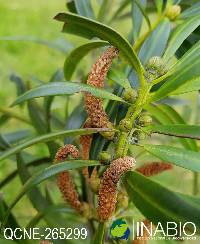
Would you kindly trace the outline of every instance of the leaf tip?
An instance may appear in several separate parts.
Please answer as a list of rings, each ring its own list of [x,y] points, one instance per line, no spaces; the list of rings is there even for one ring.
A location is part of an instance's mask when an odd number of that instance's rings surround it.
[[[11,108],[17,105],[17,101],[16,103],[17,100],[16,100],[8,106]]]
[[[66,13],[58,13],[57,15],[52,18],[58,21],[64,21],[63,18],[65,14]]]

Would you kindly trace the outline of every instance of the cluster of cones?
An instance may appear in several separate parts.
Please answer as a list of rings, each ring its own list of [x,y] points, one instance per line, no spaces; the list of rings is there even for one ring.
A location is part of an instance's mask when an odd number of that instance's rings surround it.
[[[105,171],[101,179],[98,194],[98,199],[97,216],[100,221],[105,221],[110,218],[115,210],[117,195],[117,185],[122,175],[135,166],[135,159],[131,157],[127,156],[122,158],[118,158],[112,161],[109,166]],[[88,117],[84,124],[84,128],[114,128],[113,124],[110,121],[103,107],[103,103],[102,99],[95,97],[89,93],[85,93],[85,106],[88,116]],[[102,54],[92,68],[87,80],[87,84],[101,89],[104,85],[104,80],[113,60],[118,55],[118,51],[115,47],[110,47]],[[84,210],[84,203],[80,201],[75,185],[69,172],[66,171],[59,174],[57,178],[57,183],[65,201],[69,203],[71,207],[81,214]],[[153,162],[136,169],[136,171],[148,177],[173,168],[169,163]],[[79,157],[79,150],[73,145],[68,144],[59,149],[55,157],[55,164],[66,160],[69,155],[75,159]],[[84,135],[80,137],[80,143],[82,147],[82,159],[87,160],[89,159],[89,155],[92,138],[92,135]],[[98,177],[96,169],[95,169],[90,177],[87,168],[83,168],[83,174],[88,182],[93,178]],[[110,140],[112,140],[114,136],[114,132],[112,131],[101,132],[104,137]],[[141,242],[133,242],[137,244]]]

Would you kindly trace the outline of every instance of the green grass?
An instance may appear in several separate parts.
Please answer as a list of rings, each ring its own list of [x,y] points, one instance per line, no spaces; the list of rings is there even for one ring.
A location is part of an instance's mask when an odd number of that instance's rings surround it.
[[[14,99],[10,96],[7,96],[8,92],[13,94],[15,87],[9,80],[9,75],[12,71],[23,76],[25,79],[29,80],[33,75],[42,80],[47,81],[52,73],[59,67],[62,67],[65,54],[49,48],[45,46],[26,41],[6,41],[0,40],[0,47],[1,58],[0,67],[0,85],[2,89],[0,91],[0,106],[5,105],[10,103]],[[60,31],[61,27],[59,23],[53,20],[53,17],[60,11],[65,10],[65,0],[57,1],[49,0],[51,1],[42,1],[38,0],[30,1],[23,0],[17,1],[8,1],[0,0],[0,12],[1,16],[0,35],[1,38],[7,36],[11,37],[14,36],[18,36],[37,37],[45,40],[52,41],[63,38],[64,40],[65,36]]]

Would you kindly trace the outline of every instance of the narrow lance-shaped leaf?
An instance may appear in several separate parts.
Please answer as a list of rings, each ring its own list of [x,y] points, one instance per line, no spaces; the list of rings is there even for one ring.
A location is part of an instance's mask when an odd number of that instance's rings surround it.
[[[44,101],[45,115],[46,113],[46,120],[49,119],[50,115],[51,106],[53,101],[53,97],[47,97],[49,98],[45,98]],[[64,80],[64,75],[62,70],[60,69],[58,69],[52,76],[49,81],[50,82],[59,82]]]
[[[143,18],[143,14],[140,9],[136,2],[135,1],[131,1],[131,10],[132,28],[134,42],[138,37],[141,29]],[[146,0],[142,0],[141,2],[140,0],[140,6],[144,8],[145,6],[146,8],[146,2],[147,2]]]
[[[41,193],[38,188],[34,187],[28,194],[29,199],[34,207],[35,208],[39,211],[41,211],[45,209],[50,203],[45,199]],[[29,172],[25,163],[24,159],[20,153],[19,152],[16,156],[17,163],[17,167],[19,176],[22,183],[22,184],[26,184],[25,183],[31,176],[30,172]]]
[[[30,90],[25,93],[19,97],[17,99],[12,105],[13,106],[32,99],[34,98],[51,96],[72,95],[79,92],[88,92],[97,97],[124,102],[125,102],[123,99],[103,89],[96,88],[89,85],[80,83],[72,82],[63,83],[58,82],[54,82],[49,84],[43,85]]]
[[[193,16],[198,15],[200,14],[200,3],[198,2],[195,4],[194,4],[189,8],[182,12],[180,16],[178,17],[181,19],[183,19],[188,18]]]
[[[51,108],[54,98],[53,96],[49,97],[45,97],[44,100],[44,107],[45,117],[46,125],[47,129],[46,127],[46,132],[50,132],[51,130],[51,121],[52,117],[51,112]],[[49,82],[55,82],[59,81],[59,82],[64,80],[64,74],[62,70],[57,70],[50,79]]]
[[[166,61],[170,59],[176,52],[186,38],[200,25],[200,13],[199,15],[192,18],[190,18],[186,20],[181,24],[176,27],[170,39],[166,50],[163,57]]]
[[[200,76],[198,77],[197,77],[193,79],[188,81],[179,87],[177,87],[179,88],[173,91],[172,92],[170,95],[175,95],[191,92],[195,91],[199,91],[200,89]]]
[[[32,101],[28,100],[28,113],[30,118],[32,122],[32,125],[38,133],[38,134],[42,134],[47,133],[47,124],[45,120],[44,111],[41,111],[40,108],[39,104],[35,101]],[[23,95],[27,93],[25,93],[18,97],[25,96]],[[29,92],[28,90],[27,92]]]
[[[71,216],[75,219],[78,219],[80,224],[80,216],[75,211],[64,204],[60,204],[58,205],[52,205],[42,211],[37,213],[30,221],[27,225],[26,228],[26,229],[33,228],[37,225],[40,220],[52,213],[58,214],[59,213],[63,214],[63,213],[67,214],[68,220],[70,215]],[[84,219],[83,220],[84,222]]]
[[[149,126],[144,128],[144,131],[152,133],[156,133],[179,137],[196,139],[200,140],[200,126],[193,125],[175,124],[169,124],[167,125],[155,125]]]
[[[0,197],[0,221],[4,221],[3,220],[5,214],[8,209],[7,203],[6,202],[2,195]],[[19,228],[19,226],[18,222],[12,213],[11,213],[8,220],[7,225],[7,227],[15,229],[15,228]]]
[[[45,112],[41,109],[40,108],[39,104],[35,101],[30,101],[29,99],[28,104],[28,109],[29,115],[32,121],[32,125],[33,125],[38,134],[44,134],[49,132],[50,128],[50,123],[46,123],[49,121],[45,119]],[[50,154],[52,158],[53,159],[56,152],[58,148],[58,145],[54,142],[47,142],[47,144]],[[22,97],[24,95],[23,93]]]
[[[121,72],[115,69],[111,69],[111,71],[110,69],[107,76],[109,80],[110,79],[126,89],[127,89],[131,88],[130,83],[126,76]]]
[[[99,37],[101,39],[107,41],[114,46],[118,48],[120,52],[124,57],[136,70],[141,78],[142,80],[143,73],[143,69],[141,64],[136,54],[131,46],[127,40],[123,37],[116,31],[108,26],[105,25],[101,23],[75,14],[69,13],[59,13],[55,18],[55,19],[60,21],[65,22],[65,24],[63,28],[63,32],[69,33],[89,38]]]
[[[186,82],[196,77],[200,76],[200,68],[199,70],[200,61],[199,57],[200,53],[200,41],[198,41],[182,58],[178,61],[168,73],[168,77],[164,80],[164,84],[154,93],[153,94],[151,98],[151,101],[156,101],[167,96],[172,92],[177,89]]]
[[[36,137],[32,139],[18,145],[7,150],[0,155],[0,160],[2,160],[20,151],[33,145],[38,143],[42,143],[54,140],[57,138],[59,138],[65,136],[75,136],[91,134],[96,133],[100,131],[109,131],[109,129],[105,128],[94,128],[90,129],[86,128],[88,129],[67,130],[58,132],[51,133]]]
[[[73,0],[71,1],[67,1],[66,6],[69,11],[73,13],[77,13],[77,10],[75,6],[75,2]]]
[[[111,7],[112,7],[113,1],[114,0],[107,1],[109,0],[104,0],[100,3],[100,7],[97,15],[97,20],[101,22],[105,22],[104,23],[106,22],[108,17],[108,13]]]
[[[5,239],[1,234],[0,236],[0,243],[5,244],[15,244],[20,243],[20,241],[19,239],[17,243],[15,240],[13,240]],[[28,242],[25,240],[23,240],[23,243],[25,244]]]
[[[150,30],[151,26],[151,23],[148,15],[147,14],[145,9],[146,5],[146,1],[143,0],[143,4],[141,0],[140,1],[136,0],[133,0],[134,3],[135,1],[135,3],[144,17],[149,28]]]
[[[67,57],[64,64],[64,72],[65,78],[66,80],[70,80],[74,71],[79,63],[83,57],[87,55],[90,51],[96,48],[97,48],[110,45],[108,42],[99,40],[97,41],[92,41],[84,44],[74,49]]]
[[[28,42],[32,42],[47,46],[49,48],[51,48],[61,52],[67,53],[73,46],[72,44],[63,39],[62,40],[60,39],[53,41],[52,42],[44,40],[40,38],[32,36],[2,36],[4,37],[0,37],[0,41],[19,41]]]
[[[29,137],[33,136],[33,132],[32,131],[27,129],[22,129],[24,130],[19,130],[4,134],[2,134],[2,135],[9,144],[13,144],[25,139],[27,139]]]
[[[148,37],[144,42],[140,50],[138,55],[142,63],[145,64],[151,57],[156,56],[162,56],[163,53],[167,43],[170,32],[170,21],[167,19],[165,19],[161,21],[161,22],[157,27]],[[129,73],[128,77],[130,81],[132,86],[137,89],[139,86],[139,82],[137,74],[134,69],[133,69],[129,71]]]
[[[99,161],[81,160],[73,160],[71,161],[66,161],[49,167],[44,170],[42,170],[34,175],[24,184],[22,188],[13,201],[8,208],[8,210],[2,223],[1,228],[2,228],[5,226],[6,222],[11,210],[24,195],[25,194],[35,186],[39,184],[43,181],[57,174],[66,170],[76,169],[79,168],[91,166],[100,165],[100,163]]]
[[[197,172],[200,172],[200,153],[180,148],[172,147],[173,146],[157,145],[143,145],[144,149],[145,149],[150,153],[164,161],[169,162],[178,166]]]
[[[158,106],[153,105],[149,105],[145,107],[160,123],[164,125],[173,124],[185,124],[185,122],[181,116],[171,107],[169,105],[163,104],[161,105],[156,105]],[[196,143],[194,140],[181,138],[179,139],[182,145],[187,149],[195,151],[198,151],[198,148]]]
[[[158,13],[159,14],[161,14],[163,6],[163,1],[158,0],[154,0]]]
[[[17,92],[17,94],[18,96],[22,94],[26,91],[26,87],[24,81],[21,79],[22,78],[14,74],[11,74],[10,76],[10,80],[16,84]]]
[[[199,42],[200,37],[199,39],[199,34],[196,34],[195,31],[189,35],[184,41],[181,45],[176,52],[176,54],[175,54],[178,59],[179,59],[197,42],[198,40]],[[199,27],[196,29],[197,30]]]
[[[129,196],[131,200],[135,205],[142,213],[145,217],[151,221],[156,225],[161,222],[163,227],[166,232],[167,229],[167,222],[173,221],[172,222],[180,223],[192,222],[196,225],[197,233],[200,233],[200,199],[188,196],[180,194],[172,191],[144,176],[136,172],[127,172],[125,179],[125,186],[127,190]],[[191,232],[195,231],[188,224],[188,228],[191,228]]]
[[[11,119],[11,116],[7,113],[5,113],[1,115],[0,118],[0,126],[4,125],[7,121]]]
[[[182,117],[175,109],[168,105],[164,104],[163,104],[159,106],[163,112],[167,114],[172,122],[172,123],[177,124],[186,124],[185,120]],[[186,139],[180,138],[181,142],[185,141],[184,142],[183,144],[185,148],[190,150],[197,151],[198,151],[198,147],[196,141],[191,139]]]
[[[144,63],[145,64],[151,57],[156,56],[162,56],[166,46],[170,32],[171,27],[170,26],[170,21],[166,18],[164,19],[163,19],[157,27],[149,36],[145,41],[142,46],[139,52],[139,57],[143,64]]]
[[[82,99],[81,102],[76,106],[72,112],[68,117],[65,125],[65,129],[68,130],[76,129],[81,128],[83,124],[86,120],[87,118],[87,114],[84,107],[84,102]],[[66,137],[64,140],[65,144],[72,144],[72,143],[75,138],[73,137]]]
[[[123,11],[131,2],[131,0],[124,0],[113,14],[109,22],[110,23],[113,21],[115,21]]]
[[[94,19],[95,18],[91,3],[91,1],[89,0],[74,0],[76,9],[79,15],[80,15],[90,18]]]
[[[18,170],[16,169],[12,171],[7,175],[0,181],[0,189],[11,182],[18,174]],[[41,165],[42,164],[46,164],[51,162],[51,159],[48,157],[43,157],[45,158],[38,159],[31,161],[30,162],[26,164],[28,168],[32,166],[36,166],[36,167]]]
[[[48,207],[50,203],[42,196],[40,192],[37,188],[33,188],[28,194],[29,199],[33,205],[36,210],[41,211],[42,211]],[[18,153],[16,156],[17,164],[17,168],[20,179],[23,185],[30,177],[30,174],[28,170],[27,169],[24,159],[21,153]],[[48,216],[45,219],[49,225],[50,224],[55,223],[55,221],[52,217]],[[12,145],[8,144],[8,148],[11,148],[11,146]],[[60,218],[58,218],[58,223],[60,220]]]

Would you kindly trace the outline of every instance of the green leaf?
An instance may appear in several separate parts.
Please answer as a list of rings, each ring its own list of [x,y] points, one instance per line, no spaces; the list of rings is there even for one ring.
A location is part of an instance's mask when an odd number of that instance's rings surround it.
[[[110,20],[109,19],[109,23],[110,23],[118,18],[119,16],[123,11],[131,2],[131,0],[125,0],[123,1],[122,1],[120,5],[113,14]]]
[[[130,89],[131,88],[130,83],[126,76],[126,75],[119,71],[115,69],[111,69],[111,71],[110,69],[107,75],[108,79],[110,79],[126,89]]]
[[[164,229],[166,230],[167,224],[170,221],[178,223],[193,222],[196,226],[198,234],[200,231],[200,203],[199,198],[189,197],[184,197],[180,194],[172,191],[159,184],[144,176],[136,172],[130,172],[126,173],[125,180],[125,186],[127,190],[129,196],[131,200],[135,205],[142,213],[145,217],[151,221],[156,225],[161,222]]]
[[[42,170],[35,174],[25,183],[20,191],[10,205],[4,219],[2,223],[1,228],[4,227],[4,226],[7,221],[8,215],[9,217],[10,212],[20,199],[29,191],[34,187],[44,181],[57,174],[66,170],[76,169],[84,167],[92,166],[96,165],[100,165],[100,163],[99,161],[91,160],[70,160],[72,161],[67,161],[57,164],[53,165],[49,167],[44,170]]]
[[[200,76],[200,68],[199,70],[200,61],[199,57],[200,53],[200,41],[198,41],[171,69],[168,74],[168,77],[164,80],[164,84],[154,93],[153,94],[151,98],[151,101],[156,101],[161,99],[167,96],[172,92],[178,88],[189,80],[193,79]]]
[[[0,189],[4,187],[6,185],[10,183],[18,174],[18,170],[16,169],[12,171],[0,181]],[[40,166],[42,164],[46,164],[51,162],[51,159],[47,157],[43,157],[45,158],[42,158],[31,161],[25,165],[28,167],[28,168],[32,166]]]
[[[11,117],[9,113],[5,113],[1,115],[0,118],[0,126],[4,125],[7,121],[11,119]]]
[[[67,1],[66,6],[69,11],[73,13],[77,13],[77,12],[74,1],[72,0],[71,1]]]
[[[139,7],[135,1],[131,1],[131,9],[132,29],[134,42],[137,39],[141,30],[143,18],[143,15]],[[140,0],[140,4],[142,8],[145,7],[146,7],[146,2],[147,2],[146,0],[142,0],[141,2]]]
[[[39,135],[40,134],[44,134],[49,132],[50,130],[50,124],[46,122],[50,122],[45,118],[45,112],[41,109],[39,104],[35,101],[28,101],[28,110],[30,118],[31,118],[32,124]],[[49,152],[52,158],[53,159],[58,149],[59,145],[58,145],[54,142],[47,142],[47,147],[48,145]],[[21,96],[23,96],[27,93],[25,93]],[[29,92],[28,90],[27,92]]]
[[[114,46],[118,48],[120,52],[124,57],[136,70],[139,74],[141,77],[143,74],[143,69],[141,64],[135,52],[127,40],[121,36],[118,32],[108,26],[105,25],[99,22],[93,21],[93,20],[70,13],[59,13],[55,18],[55,19],[60,21],[65,22],[65,24],[63,28],[63,32],[69,33],[89,38],[99,37],[101,39],[107,41]]]
[[[87,114],[84,107],[84,103],[82,99],[81,103],[76,106],[72,112],[68,117],[65,125],[65,129],[68,130],[77,129],[82,127],[87,118]],[[67,144],[72,144],[75,139],[74,137],[67,137],[65,138],[64,139],[64,143]]]
[[[49,204],[49,203],[42,195],[38,188],[35,187],[27,194],[29,199],[34,207],[35,208],[39,211],[43,211]],[[24,159],[20,153],[19,152],[16,156],[17,163],[17,167],[19,176],[22,183],[22,184],[26,184],[25,183],[31,176],[30,172],[29,172],[25,163]]]
[[[145,64],[151,57],[156,56],[162,56],[166,46],[170,32],[171,27],[170,26],[170,21],[166,18],[164,19],[163,19],[157,27],[148,37],[143,44],[138,55],[141,61]]]
[[[49,97],[45,97],[44,100],[45,119],[47,126],[46,131],[49,132],[51,131],[51,121],[50,121],[52,116],[51,113],[51,106],[53,102],[54,98],[53,96]],[[62,70],[57,70],[52,76],[49,81],[50,82],[59,82],[64,80],[64,74]]]
[[[145,10],[146,4],[146,2],[142,3],[142,2],[137,0],[133,0],[133,1],[137,6],[144,17],[149,28],[150,30],[151,26],[150,20]]]
[[[185,41],[184,39],[184,41],[176,52],[176,54],[175,54],[178,59],[179,59],[197,42],[198,40],[199,42],[200,36],[200,35],[195,33],[196,30],[200,29],[199,28],[199,26],[194,32],[189,35]]]
[[[46,200],[41,194],[39,190],[37,188],[33,188],[31,192],[29,192],[28,196],[30,200],[34,207],[35,208],[40,211],[46,208],[49,204]],[[27,169],[23,156],[19,153],[16,156],[17,164],[17,168],[19,176],[21,180],[22,184],[26,182],[30,176],[30,174],[28,170]],[[8,144],[8,148],[12,147],[10,146],[12,145]]]
[[[41,111],[40,108],[39,104],[35,101],[28,101],[28,110],[29,116],[32,122],[33,127],[34,127],[38,134],[42,134],[47,133],[47,124],[45,120],[44,111]],[[24,94],[25,94],[31,91],[31,90],[22,94],[19,98],[24,96]]]
[[[96,88],[85,84],[73,82],[62,83],[58,82],[54,82],[49,84],[43,85],[30,90],[25,93],[19,97],[17,99],[12,105],[13,106],[32,99],[34,98],[51,96],[72,95],[78,92],[88,92],[97,97],[114,100],[122,102],[126,102],[124,100],[117,96],[103,89]]]
[[[68,219],[70,214],[73,218],[78,217],[79,219],[79,224],[80,222],[80,216],[72,209],[68,207],[66,207],[66,202],[65,204],[53,205],[52,205],[35,215],[27,225],[25,229],[34,228],[39,221],[44,218],[44,217],[49,215],[49,213],[63,213],[67,214]]]
[[[101,5],[98,12],[97,19],[99,22],[103,22],[105,23],[107,19],[108,13],[111,7],[112,7],[113,1],[114,0],[103,0],[101,4],[100,2]]]
[[[172,123],[177,124],[186,124],[184,120],[178,112],[170,106],[165,104],[161,105],[159,107],[163,112],[167,114],[172,122]],[[180,139],[184,147],[187,149],[195,151],[198,151],[198,147],[196,141],[189,139]]]
[[[55,50],[66,53],[73,47],[72,44],[63,39],[58,39],[54,41],[50,42],[37,37],[31,36],[2,36],[4,37],[0,37],[0,41],[19,41],[28,42],[32,42],[47,46],[49,48],[55,49]]]
[[[0,134],[0,149],[4,151],[5,149],[9,148],[10,145],[4,136],[5,135]]]
[[[7,203],[6,202],[1,193],[0,200],[0,221],[2,222],[4,218],[4,216],[6,212],[8,209]],[[8,221],[6,227],[13,228],[11,229],[19,228],[19,225],[16,219],[12,213],[11,213],[8,219]]]
[[[180,16],[178,17],[182,19],[183,19],[197,15],[199,15],[200,13],[200,4],[199,2],[195,4],[194,4],[189,8],[182,12]]]
[[[193,79],[188,81],[182,85],[177,89],[170,94],[171,95],[175,95],[191,92],[195,91],[199,91],[200,89],[200,76],[198,77],[197,77]]]
[[[143,130],[151,133],[156,133],[179,137],[196,139],[200,140],[200,126],[193,125],[175,124],[170,124],[166,125],[154,125],[143,128],[145,129]]]
[[[159,14],[161,14],[163,6],[163,1],[158,0],[154,0],[158,13]]]
[[[0,244],[12,244],[23,243],[19,241],[17,242],[14,240],[5,239],[4,237],[0,235]],[[25,241],[24,239],[24,244],[27,243],[26,239]]]
[[[96,133],[100,131],[107,131],[110,129],[102,128],[94,128],[90,129],[89,128],[85,129],[69,130],[67,130],[61,131],[47,134],[40,136],[34,138],[18,145],[7,150],[0,155],[0,160],[2,160],[12,155],[21,151],[22,150],[38,143],[42,143],[54,140],[61,137],[66,136],[75,136],[91,134]]]
[[[106,226],[104,222],[103,223],[99,223],[98,226],[97,230],[96,231],[92,241],[91,240],[91,244],[102,244],[104,243],[104,239]]]
[[[22,78],[14,74],[11,74],[10,76],[10,80],[16,84],[17,92],[17,94],[18,96],[22,94],[26,91],[26,87],[24,81],[21,79]]]
[[[161,105],[156,105],[158,106],[153,105],[149,105],[145,107],[160,123],[164,125],[171,124],[185,124],[185,122],[181,116],[171,107],[169,105],[163,104]],[[187,149],[195,151],[198,151],[198,148],[196,142],[193,140],[180,138],[180,141],[183,146]]]
[[[95,18],[94,14],[90,0],[74,0],[76,9],[79,15],[80,15],[90,18],[94,19]]]
[[[66,80],[70,80],[74,71],[79,63],[83,57],[89,53],[93,49],[109,45],[109,43],[105,41],[97,40],[99,41],[94,41],[86,43],[78,47],[71,52],[67,57],[64,64],[64,72],[65,78]]]
[[[163,57],[166,61],[173,57],[173,56],[184,41],[200,24],[200,15],[190,18],[186,20],[181,24],[176,27],[170,39],[166,50]]]
[[[20,130],[8,133],[2,135],[9,144],[13,144],[32,136],[33,134],[31,130],[25,129],[24,130]]]
[[[161,145],[143,145],[146,150],[150,153],[164,161],[169,162],[181,167],[197,172],[200,172],[200,153],[180,148],[173,147],[169,146]]]

